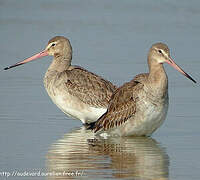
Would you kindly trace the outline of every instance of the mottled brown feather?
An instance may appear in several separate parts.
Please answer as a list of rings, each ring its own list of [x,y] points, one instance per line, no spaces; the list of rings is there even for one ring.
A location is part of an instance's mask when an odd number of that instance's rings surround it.
[[[107,112],[100,117],[94,124],[93,127],[91,127],[94,131],[95,132],[99,131],[100,129],[107,130],[121,125],[124,123],[131,117],[136,113],[136,102],[138,99],[138,93],[143,87],[143,83],[141,82],[147,79],[148,75],[149,74],[138,74],[134,79],[129,82],[126,83],[117,89],[113,94],[110,100],[109,105]]]
[[[65,72],[67,76],[66,87],[69,93],[74,96],[80,99],[81,101],[94,107],[103,108],[107,108],[109,100],[110,100],[111,96],[113,93],[117,88],[117,87],[113,85],[113,84],[97,75],[86,70],[80,67],[76,67],[71,70],[69,70],[65,71]]]
[[[143,81],[147,80],[149,73],[141,73],[143,74],[139,74],[134,77],[133,81],[142,83]]]

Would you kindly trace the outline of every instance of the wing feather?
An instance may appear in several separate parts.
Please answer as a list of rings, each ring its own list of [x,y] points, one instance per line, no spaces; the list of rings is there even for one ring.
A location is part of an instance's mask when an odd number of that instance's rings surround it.
[[[75,96],[81,100],[81,101],[94,107],[98,107],[107,108],[111,96],[116,89],[116,86],[115,86],[110,82],[97,75],[90,72],[80,67],[76,67],[71,70],[65,72],[67,76],[67,81],[65,82],[67,90],[71,95]]]
[[[148,74],[141,74],[136,76],[133,80],[127,83],[126,83],[117,89],[113,94],[109,103],[109,106],[107,112],[101,116],[98,120],[99,121],[94,122],[89,129],[93,129],[95,133],[101,129],[106,130],[108,130],[112,128],[117,127],[121,125],[126,122],[129,118],[135,115],[136,111],[136,102],[138,99],[137,93],[143,88],[143,84],[142,81],[146,80]]]

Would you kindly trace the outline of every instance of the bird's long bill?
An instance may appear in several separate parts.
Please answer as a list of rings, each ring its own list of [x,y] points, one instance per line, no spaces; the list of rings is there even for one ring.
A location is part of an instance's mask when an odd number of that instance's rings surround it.
[[[185,76],[191,80],[195,83],[197,82],[189,75],[181,68],[180,68],[171,58],[166,61],[166,62],[170,65],[181,73]]]
[[[24,64],[33,60],[36,60],[37,59],[48,55],[48,53],[45,49],[44,51],[39,52],[41,53],[36,54],[31,57],[28,58],[13,65],[9,66],[3,69],[6,70],[7,70],[20,65]]]

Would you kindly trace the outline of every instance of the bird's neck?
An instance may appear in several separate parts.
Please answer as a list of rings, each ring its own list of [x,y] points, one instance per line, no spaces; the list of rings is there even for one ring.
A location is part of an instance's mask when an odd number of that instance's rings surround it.
[[[150,64],[149,65],[149,70],[148,83],[151,89],[157,96],[161,96],[162,97],[166,95],[168,90],[168,79],[164,69],[163,64],[158,63],[154,64],[152,63]]]
[[[53,71],[62,72],[68,69],[71,65],[72,55],[65,55],[59,56],[61,55],[55,55],[53,60],[51,64],[48,69],[48,71]]]

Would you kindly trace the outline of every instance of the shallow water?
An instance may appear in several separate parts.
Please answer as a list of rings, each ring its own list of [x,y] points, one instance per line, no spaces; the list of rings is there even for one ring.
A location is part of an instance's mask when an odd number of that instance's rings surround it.
[[[155,140],[151,138],[143,137],[134,138],[130,137],[118,138],[98,139],[94,139],[92,133],[85,130],[82,128],[80,129],[72,130],[72,132],[66,134],[54,144],[51,146],[47,155],[47,166],[49,172],[55,172],[61,175],[49,177],[49,179],[65,179],[68,174],[65,174],[65,172],[73,172],[78,174],[80,178],[87,179],[89,178],[94,179],[97,177],[100,178],[113,178],[136,179],[140,180],[149,179],[168,179],[169,173],[169,159],[166,153],[164,148]]]
[[[200,159],[199,155],[200,149],[199,137],[200,117],[199,109],[200,105],[199,84],[195,84],[167,65],[164,66],[169,77],[169,88],[170,104],[167,118],[162,127],[155,132],[151,138],[126,138],[101,140],[92,144],[86,140],[90,138],[90,133],[84,131],[80,122],[66,116],[52,103],[43,86],[42,78],[50,62],[51,57],[46,57],[37,61],[6,71],[0,70],[0,99],[0,179],[4,178],[1,172],[8,172],[12,174],[14,171],[23,172],[45,172],[49,170],[59,172],[70,170],[79,170],[85,175],[72,178],[111,179],[111,178],[132,179],[167,179],[194,180],[199,179]],[[49,0],[37,1],[15,0],[2,0],[0,3],[1,69],[36,53],[43,49],[49,39],[56,35],[63,35],[70,39],[73,49],[73,64],[78,64],[102,76],[119,86],[139,73],[147,71],[146,57],[148,50],[153,43],[160,41],[167,43],[171,50],[171,57],[200,83],[199,72],[200,63],[199,59],[200,25],[200,2],[196,0],[188,1],[177,1],[167,0],[160,2],[150,1],[128,1],[104,0],[100,1],[62,0],[57,1]],[[10,175],[8,179],[68,179],[73,177],[52,176],[24,177]]]

